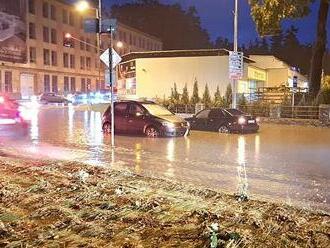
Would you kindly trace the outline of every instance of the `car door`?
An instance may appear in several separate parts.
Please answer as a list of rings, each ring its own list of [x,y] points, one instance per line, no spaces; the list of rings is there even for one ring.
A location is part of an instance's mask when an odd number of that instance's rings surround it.
[[[190,125],[191,123],[191,128],[197,130],[208,130],[206,129],[207,125],[207,121],[210,111],[209,109],[208,109],[200,111],[193,119],[192,118]]]
[[[143,108],[139,105],[135,103],[130,103],[129,106],[128,112],[126,116],[126,119],[127,131],[131,133],[143,133],[143,130],[146,122],[145,117],[145,112]]]
[[[207,130],[212,131],[218,131],[219,127],[223,126],[221,125],[226,125],[226,118],[222,110],[223,109],[212,109],[209,114],[209,117],[207,121]]]
[[[127,132],[127,123],[126,119],[128,107],[128,103],[123,102],[121,103],[116,103],[115,106],[114,114],[115,122],[115,130],[119,131],[120,132]]]

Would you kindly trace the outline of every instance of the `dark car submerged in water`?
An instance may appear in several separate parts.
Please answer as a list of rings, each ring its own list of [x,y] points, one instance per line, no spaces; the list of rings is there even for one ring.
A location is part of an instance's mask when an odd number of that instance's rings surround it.
[[[182,118],[174,114],[165,108],[151,101],[121,101],[115,103],[114,107],[115,123],[114,121],[115,132],[130,134],[142,134],[148,137],[156,137],[165,136],[169,137],[178,136],[184,136],[189,134],[190,128],[189,123]],[[102,126],[104,133],[111,133],[111,107],[110,105],[103,115]]]
[[[214,108],[212,109],[206,109],[201,111],[192,117],[186,119],[190,124],[192,130],[213,131],[224,133],[228,133],[237,132],[241,133],[250,132],[257,132],[259,128],[259,119],[245,113],[239,110],[235,109]]]

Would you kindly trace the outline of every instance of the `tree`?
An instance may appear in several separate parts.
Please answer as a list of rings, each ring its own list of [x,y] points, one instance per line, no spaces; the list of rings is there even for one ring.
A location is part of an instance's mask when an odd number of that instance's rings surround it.
[[[117,19],[121,22],[147,33],[156,36],[162,40],[164,50],[179,49],[189,49],[210,48],[211,44],[209,36],[206,30],[201,27],[201,22],[195,7],[190,7],[186,10],[183,9],[180,4],[165,4],[161,3],[157,0],[139,0],[131,3],[127,3],[119,5],[117,4],[112,6],[111,11],[111,17]]]
[[[214,96],[214,101],[213,103],[214,107],[222,107],[224,104],[224,100],[222,96],[221,95],[220,90],[218,85],[215,93]]]
[[[227,84],[229,85],[227,86],[224,99],[225,107],[230,107],[230,106],[232,103],[232,88],[231,84]]]
[[[268,35],[275,35],[280,33],[281,27],[281,22],[286,19],[292,19],[304,17],[310,13],[310,5],[315,0],[288,0],[284,1],[280,0],[250,0],[249,2],[251,6],[251,14],[256,24],[258,32],[261,36]],[[320,4],[317,25],[317,35],[313,51],[310,70],[311,91],[314,96],[316,96],[320,89],[320,84],[322,69],[322,63],[324,55],[326,51],[326,28],[329,6],[329,0],[320,0]]]
[[[200,102],[199,92],[198,87],[198,83],[196,77],[194,81],[193,92],[191,100],[191,103],[194,105]]]
[[[188,105],[189,103],[189,95],[187,87],[187,84],[185,84],[185,85],[182,92],[181,99],[181,103],[185,105]]]
[[[210,107],[211,105],[211,99],[208,87],[208,84],[206,84],[205,87],[202,99],[202,103],[206,106],[204,107]]]
[[[175,105],[176,105],[180,103],[180,96],[177,90],[176,82],[175,84],[174,82],[174,86],[171,90],[171,98],[170,96],[171,102]]]

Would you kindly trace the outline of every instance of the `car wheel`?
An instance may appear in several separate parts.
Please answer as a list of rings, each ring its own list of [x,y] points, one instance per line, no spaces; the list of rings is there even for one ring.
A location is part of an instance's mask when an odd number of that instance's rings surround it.
[[[107,122],[103,125],[103,132],[107,134],[110,134],[111,132],[111,123]]]
[[[226,126],[220,126],[218,130],[219,133],[229,133],[230,131],[228,127]]]
[[[152,126],[148,127],[147,127],[145,131],[146,136],[151,138],[155,138],[160,136],[160,133],[157,128],[156,128]]]

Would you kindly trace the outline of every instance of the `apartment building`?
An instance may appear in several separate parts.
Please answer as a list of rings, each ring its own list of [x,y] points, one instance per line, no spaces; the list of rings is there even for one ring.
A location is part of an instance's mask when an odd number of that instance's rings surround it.
[[[83,18],[87,16],[77,12],[73,5],[60,0],[12,0],[7,2],[1,1],[0,8],[0,91],[8,93],[20,98],[27,98],[45,92],[54,92],[64,94],[78,91],[82,92],[95,91],[105,87],[104,78],[104,65],[100,62],[97,52],[97,38],[95,34],[83,32]],[[120,54],[133,51],[162,50],[162,42],[156,38],[122,24],[119,24],[114,45],[122,39],[123,46],[116,48]],[[70,46],[64,46],[65,33],[70,33],[73,38]],[[103,37],[101,45],[104,49],[108,46],[107,41],[108,37]]]

